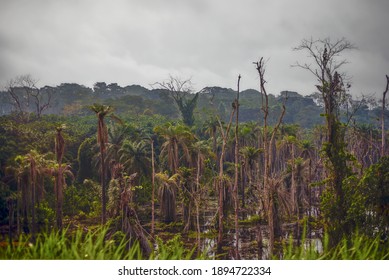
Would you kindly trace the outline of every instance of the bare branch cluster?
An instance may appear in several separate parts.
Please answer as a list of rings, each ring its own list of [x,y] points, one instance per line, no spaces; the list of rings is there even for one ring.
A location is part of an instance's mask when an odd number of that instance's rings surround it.
[[[37,87],[38,80],[34,79],[31,75],[22,75],[8,81],[7,86],[7,91],[17,112],[22,114],[30,110],[30,106],[36,107],[33,110],[39,118],[42,114],[42,112],[49,108],[51,101],[52,96],[52,92],[50,88],[46,87],[44,91]]]
[[[330,38],[316,40],[312,39],[303,39],[299,46],[292,49],[298,51],[307,51],[309,57],[313,58],[314,64],[296,62],[295,67],[300,67],[309,71],[317,77],[320,82],[334,76],[341,66],[349,62],[345,59],[337,60],[343,52],[347,50],[351,50],[356,48],[354,45],[344,38],[338,40],[333,43]],[[345,79],[345,73],[340,73],[343,79]]]
[[[192,83],[190,78],[188,79],[184,79],[175,76],[169,75],[168,79],[162,82],[157,82],[151,85],[153,87],[158,87],[156,88],[167,90],[171,95],[176,102],[183,98],[187,95],[193,92],[193,88]]]

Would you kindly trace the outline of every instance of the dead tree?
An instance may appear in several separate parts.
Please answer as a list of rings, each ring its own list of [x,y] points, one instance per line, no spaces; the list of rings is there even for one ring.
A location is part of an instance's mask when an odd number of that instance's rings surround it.
[[[386,77],[386,87],[384,92],[383,93],[382,105],[381,124],[381,142],[382,140],[381,146],[381,155],[382,157],[385,156],[386,152],[386,148],[385,129],[385,103],[386,95],[388,91],[389,87],[389,77],[387,74]]]
[[[350,174],[350,169],[347,163],[349,157],[345,148],[345,127],[341,122],[339,115],[341,101],[346,92],[345,87],[346,74],[339,72],[341,67],[348,62],[346,59],[338,59],[343,52],[355,48],[352,44],[343,38],[334,42],[327,38],[320,40],[303,40],[295,50],[308,52],[309,56],[313,59],[313,65],[307,63],[303,64],[297,63],[297,66],[307,70],[315,76],[319,83],[316,87],[322,95],[324,103],[327,141],[323,146],[323,150],[326,157],[325,160],[326,169],[329,175],[325,193],[333,198],[325,205],[323,205],[325,219],[327,220],[332,244],[336,244],[342,235],[349,233],[352,226],[346,219],[347,208],[344,203],[345,195],[343,187],[343,182]]]
[[[278,120],[271,133],[269,139],[268,134],[268,121],[269,111],[268,94],[265,85],[265,63],[263,57],[258,62],[254,62],[260,81],[260,92],[262,101],[263,121],[263,143],[264,165],[264,184],[265,208],[267,211],[267,218],[269,230],[269,252],[272,256],[274,247],[275,240],[281,236],[281,227],[279,217],[279,213],[277,201],[278,201],[278,188],[280,184],[277,181],[272,171],[273,161],[273,151],[275,144],[275,137],[285,114],[286,109],[284,101],[282,106],[282,110]]]
[[[239,252],[239,225],[238,221],[239,217],[239,203],[238,194],[239,172],[239,134],[238,136],[239,128],[239,101],[240,87],[240,83],[241,75],[239,75],[237,85],[237,96],[234,102],[235,106],[236,113],[235,136],[235,149],[234,153],[235,159],[235,166],[234,185],[233,189],[234,211],[235,236],[235,259],[240,259]]]
[[[225,200],[225,192],[226,192],[225,188],[226,182],[224,174],[224,158],[228,141],[229,135],[230,130],[234,114],[235,114],[236,109],[234,105],[231,112],[228,124],[227,124],[226,128],[224,128],[219,116],[217,116],[217,120],[219,125],[222,139],[222,144],[221,151],[219,157],[219,173],[217,181],[218,197],[218,231],[217,248],[217,252],[220,253],[222,252],[222,248],[224,232],[224,207],[223,207]]]
[[[8,81],[7,90],[13,105],[16,111],[21,115],[31,111],[36,113],[37,117],[40,118],[43,112],[49,108],[51,101],[52,95],[52,91],[50,87],[46,87],[42,89],[37,88],[37,80],[33,79],[30,75],[22,75]]]
[[[199,93],[193,94],[191,80],[189,79],[184,80],[177,77],[170,76],[168,80],[162,82],[158,82],[153,85],[168,92],[175,102],[182,116],[184,124],[189,127],[193,126],[194,122],[194,109],[196,108],[199,95]]]
[[[151,235],[154,239],[155,227],[155,167],[154,148],[154,140],[151,136],[150,138],[151,152],[151,158],[152,176],[152,214],[151,231]]]

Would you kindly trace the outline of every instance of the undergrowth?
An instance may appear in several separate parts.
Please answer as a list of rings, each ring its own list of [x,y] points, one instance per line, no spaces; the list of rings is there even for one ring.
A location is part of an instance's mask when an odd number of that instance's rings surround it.
[[[357,232],[348,238],[344,237],[338,245],[332,248],[329,245],[329,239],[328,234],[325,233],[322,244],[322,249],[319,251],[316,245],[311,240],[307,240],[304,234],[300,245],[296,246],[292,238],[284,245],[283,255],[283,259],[288,260],[389,260],[389,242],[386,240],[382,240],[380,236],[372,238]]]
[[[195,258],[194,249],[191,250],[185,249],[180,236],[178,235],[164,243],[161,239],[157,239],[156,245],[154,250],[150,256],[143,256],[138,241],[130,244],[128,238],[122,233],[109,234],[108,227],[98,227],[94,230],[84,231],[79,229],[71,233],[67,230],[59,231],[53,231],[49,233],[42,233],[38,235],[34,243],[30,242],[30,236],[26,235],[21,235],[18,242],[15,242],[11,245],[0,247],[0,259],[17,260],[139,260],[143,259],[168,260],[192,259]]]

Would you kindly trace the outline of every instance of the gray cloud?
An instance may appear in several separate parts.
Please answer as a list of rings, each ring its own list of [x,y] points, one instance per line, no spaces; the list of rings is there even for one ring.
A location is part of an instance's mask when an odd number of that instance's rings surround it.
[[[304,38],[319,38],[330,37],[334,39],[345,37],[356,45],[359,49],[345,55],[351,62],[344,68],[353,78],[353,94],[381,93],[385,82],[384,75],[389,72],[389,42],[387,35],[389,20],[385,12],[389,10],[389,1],[338,0],[320,1],[297,0],[293,1],[263,1],[253,0],[231,1],[219,0],[207,1],[180,0],[118,1],[51,1],[3,0],[0,5],[0,84],[4,85],[9,78],[28,73],[40,80],[41,85],[55,85],[64,82],[76,82],[90,86],[96,81],[117,82],[124,85],[137,83],[146,86],[151,83],[165,79],[169,73],[191,78],[198,90],[207,85],[215,85],[235,88],[237,75],[242,74],[242,88],[257,88],[258,81],[252,62],[263,56],[269,58],[267,71],[268,88],[270,92],[277,93],[282,90],[295,90],[307,95],[314,90],[315,78],[302,70],[289,67],[296,62],[308,59],[305,54],[291,51]]]

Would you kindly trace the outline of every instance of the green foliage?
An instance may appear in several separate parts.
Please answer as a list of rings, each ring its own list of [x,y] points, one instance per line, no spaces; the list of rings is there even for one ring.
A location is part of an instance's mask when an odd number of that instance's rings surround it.
[[[85,233],[81,228],[73,232],[69,230],[57,231],[52,231],[49,233],[42,233],[38,235],[35,244],[29,242],[29,236],[25,235],[20,236],[19,241],[12,246],[0,247],[0,259],[5,259],[14,260],[18,259],[31,260],[137,260],[144,259],[138,241],[130,245],[128,237],[120,231],[113,234],[109,232],[108,227],[102,227],[100,226],[95,229],[90,229]],[[161,239],[157,237],[157,245],[155,251],[151,254],[150,259],[155,260],[186,260],[195,258],[195,248],[189,250],[185,248],[180,235],[176,235],[171,239],[165,242]],[[203,255],[197,258],[204,258]]]
[[[150,256],[150,259],[159,260],[188,260],[194,258],[194,254],[195,248],[191,250],[185,249],[184,245],[181,239],[181,235],[177,234],[171,239],[165,242],[161,239],[157,237],[157,248],[155,252]]]
[[[319,249],[313,240],[307,240],[304,235],[300,246],[296,246],[291,236],[289,240],[284,246],[283,259],[288,260],[364,260],[389,260],[389,242],[381,240],[380,236],[373,238],[356,232],[356,233],[348,237],[344,237],[336,247],[331,247],[329,244],[329,235],[325,234],[323,242],[323,248],[319,252]]]
[[[107,227],[99,227],[94,230],[90,230],[85,234],[81,228],[74,232],[67,230],[39,234],[34,244],[29,242],[29,236],[20,236],[18,243],[13,246],[0,247],[0,259],[9,259],[13,260],[17,259],[32,260],[135,260],[143,259],[139,245],[136,241],[131,247],[125,235],[119,233],[109,236]]]
[[[365,170],[364,174],[358,185],[360,190],[358,195],[362,199],[361,203],[365,213],[361,228],[366,230],[371,229],[369,230],[377,229],[388,234],[389,222],[389,157],[382,157],[377,164],[372,164],[369,168]]]
[[[95,154],[94,149],[96,146],[96,139],[95,137],[91,137],[84,140],[79,147],[78,152],[78,165],[79,167],[77,175],[77,182],[82,182],[86,179],[97,179],[97,175],[92,165],[93,160],[92,160]]]
[[[99,214],[101,210],[100,197],[101,190],[100,189],[98,183],[94,182],[90,180],[86,180],[83,184],[72,185],[65,188],[64,193],[64,202],[63,211],[64,215],[73,216],[77,215],[81,212],[91,216],[95,216]]]
[[[67,216],[66,222],[88,224],[96,222],[102,211],[102,189],[96,181],[100,179],[98,166],[95,162],[97,152],[96,133],[96,118],[91,111],[86,109],[93,93],[94,101],[105,103],[106,107],[95,106],[96,110],[109,115],[113,105],[126,122],[125,126],[110,126],[107,119],[108,137],[103,141],[106,146],[107,183],[112,177],[113,162],[123,164],[127,174],[138,173],[132,195],[133,207],[142,225],[150,226],[151,176],[151,161],[150,140],[153,140],[156,172],[167,171],[156,176],[159,197],[155,209],[159,206],[172,214],[167,218],[163,215],[156,215],[156,221],[175,221],[175,210],[184,215],[180,205],[176,207],[176,199],[185,203],[184,207],[193,206],[194,197],[200,200],[200,223],[208,227],[208,218],[203,219],[202,211],[210,212],[216,210],[214,179],[218,179],[216,157],[220,152],[220,135],[219,124],[213,116],[217,114],[217,105],[227,119],[236,94],[232,89],[206,88],[200,93],[182,98],[179,111],[173,104],[175,100],[164,92],[134,86],[122,88],[116,84],[106,85],[99,83],[95,91],[76,85],[65,84],[58,87],[61,92],[56,98],[55,108],[67,116],[45,115],[38,119],[35,115],[27,115],[23,119],[14,115],[0,116],[0,226],[6,229],[10,207],[14,212],[13,227],[23,219],[31,225],[32,208],[41,231],[50,229],[54,225],[55,194],[53,154],[54,148],[54,129],[60,122],[68,126],[63,136],[66,142],[64,159],[73,173],[77,175],[77,182],[64,189],[63,215]],[[276,140],[283,139],[295,148],[294,165],[301,167],[301,173],[307,180],[302,184],[327,185],[321,198],[320,215],[314,218],[329,231],[338,233],[340,243],[330,245],[335,248],[349,246],[353,242],[362,245],[348,239],[346,243],[340,239],[357,228],[371,241],[379,234],[388,234],[389,174],[389,160],[385,157],[378,163],[366,168],[379,157],[373,155],[368,164],[359,167],[347,149],[351,146],[344,139],[345,131],[355,135],[338,121],[333,125],[338,135],[337,142],[323,144],[322,161],[318,159],[315,145],[323,142],[326,130],[314,131],[308,139],[301,141],[304,133],[303,129],[324,121],[318,114],[322,109],[314,104],[312,99],[301,96],[296,93],[286,101],[288,109]],[[260,93],[254,90],[241,92],[240,103],[240,121],[256,120],[241,125],[239,134],[242,177],[239,182],[249,193],[246,198],[248,212],[259,213],[244,221],[240,221],[240,225],[253,226],[262,218],[262,208],[258,208],[258,191],[261,200],[263,160],[261,140],[263,136],[258,119],[261,114]],[[164,259],[194,258],[193,251],[187,251],[181,238],[176,237],[165,243],[159,240],[153,258]],[[29,179],[28,165],[23,163],[26,154],[33,149],[46,161],[37,172],[35,209],[31,207],[31,186]],[[226,187],[226,195],[231,188],[233,173],[233,138],[231,137],[225,152],[223,183]],[[277,206],[286,205],[290,175],[284,168],[290,156],[286,150],[283,161],[274,165],[275,177],[288,175],[280,189],[286,194],[275,201]],[[51,249],[61,259],[53,244],[62,242],[60,233],[41,234],[33,247]],[[73,238],[79,233],[67,231],[64,244],[69,247],[73,241],[84,247],[88,234],[81,233],[79,241]],[[108,201],[108,207],[119,209],[120,186],[112,184],[110,196],[116,199]],[[179,232],[184,228],[183,224],[172,223],[157,227],[157,232]],[[281,99],[269,94],[270,116],[281,110]],[[379,143],[379,130],[370,129],[369,140],[373,141],[367,149]],[[315,189],[309,199],[310,206],[316,209],[319,187]],[[194,184],[197,167],[197,159],[200,159],[199,190]],[[317,252],[307,257],[300,247],[300,253],[294,253],[304,258],[324,258]],[[123,237],[119,233],[111,238],[106,236],[103,240],[114,240],[114,244],[120,244]],[[180,111],[185,123],[191,126],[196,116],[196,127],[189,127],[178,120]],[[101,240],[95,234],[90,242],[98,242],[97,247],[102,249]],[[334,172],[343,172],[337,175],[342,184],[334,185]],[[38,258],[38,253],[30,253],[22,246],[15,246],[24,252]],[[85,258],[82,251],[68,258]],[[327,178],[323,178],[322,163],[325,164]],[[18,186],[25,196],[16,197]],[[362,146],[354,147],[357,152],[365,153]],[[93,258],[102,257],[89,248]],[[274,125],[278,120],[269,118],[269,124]],[[196,210],[192,207],[190,216],[194,217]],[[208,118],[206,130],[200,131]],[[314,178],[322,181],[318,183],[310,182]],[[366,109],[363,114],[373,114]],[[213,153],[206,147],[212,145]],[[277,149],[273,156],[280,156]],[[268,134],[274,129],[268,126]],[[228,221],[230,216],[226,214],[224,218]],[[364,175],[352,173],[358,171]]]
[[[48,205],[47,201],[45,201],[36,206],[37,223],[40,228],[47,228],[54,224],[55,214],[54,210]]]
[[[372,236],[378,231],[384,234],[388,234],[388,230],[389,220],[388,216],[389,194],[389,157],[384,157],[376,164],[372,165],[366,169],[361,177],[354,175],[349,176],[343,181],[342,186],[344,194],[344,198],[340,206],[339,199],[335,194],[335,191],[328,187],[323,193],[321,206],[325,217],[337,217],[340,211],[345,211],[344,220],[330,224],[328,229],[340,232],[343,225],[347,225],[352,230],[358,228],[365,234]]]
[[[142,177],[142,185],[138,186],[137,186],[133,189],[134,193],[134,199],[137,203],[142,204],[144,204],[151,201],[151,195],[152,185],[149,179],[149,178]]]
[[[239,220],[239,225],[255,225],[259,223],[260,221],[261,223],[262,217],[258,215],[253,215],[244,220]]]
[[[193,126],[195,120],[194,115],[194,111],[197,105],[197,101],[200,93],[196,93],[194,97],[192,99],[188,100],[184,99],[184,97],[178,98],[180,99],[175,99],[177,105],[182,115],[183,120],[184,124],[190,127]]]

